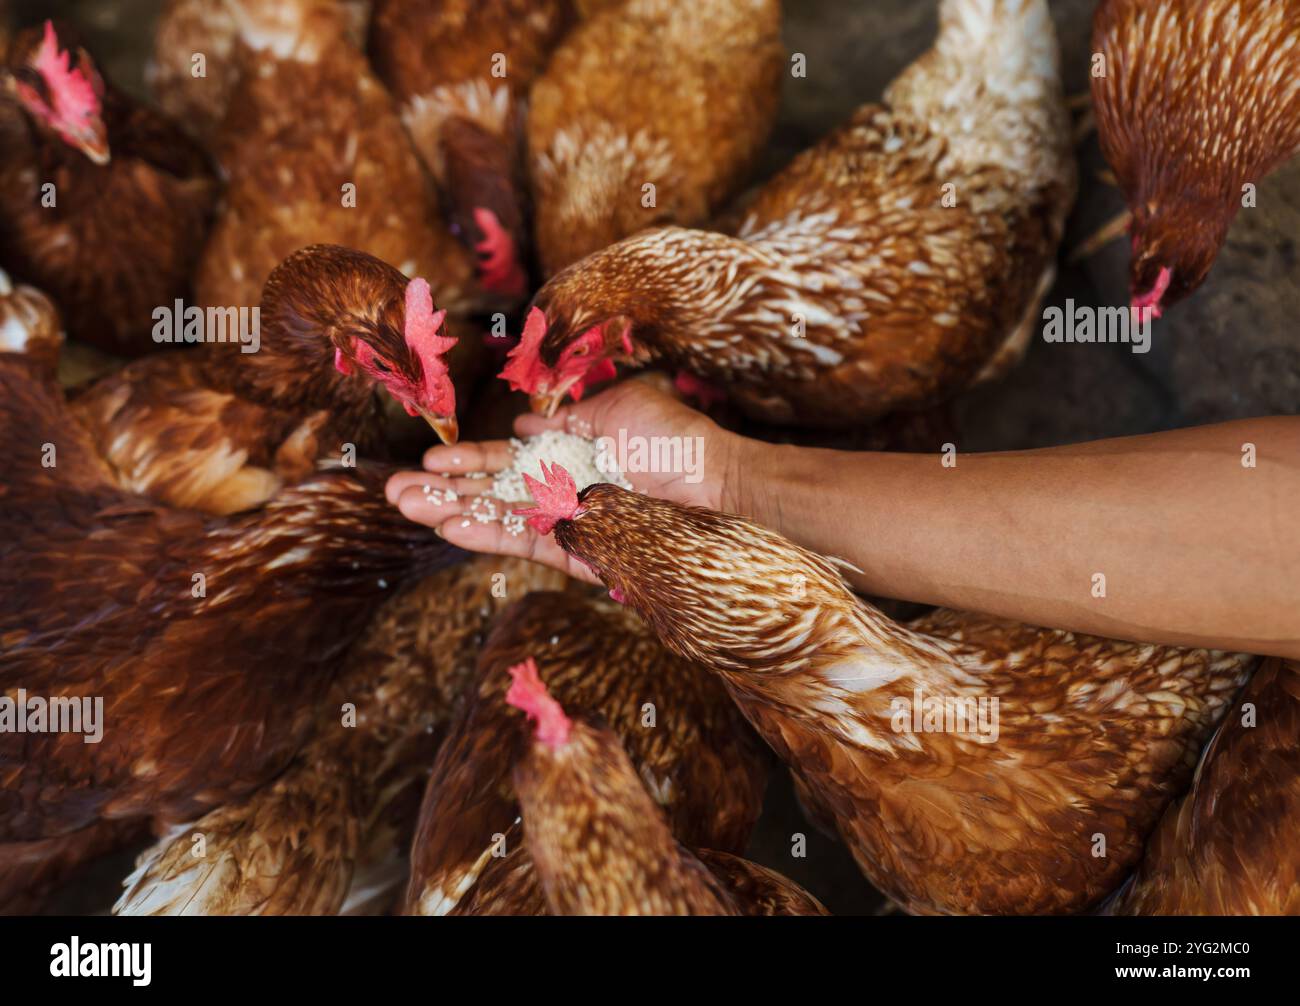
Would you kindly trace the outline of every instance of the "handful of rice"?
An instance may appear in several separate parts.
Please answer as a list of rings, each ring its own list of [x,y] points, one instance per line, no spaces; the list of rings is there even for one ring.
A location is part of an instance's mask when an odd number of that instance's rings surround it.
[[[480,523],[500,522],[508,533],[517,536],[525,529],[525,519],[511,512],[534,502],[523,479],[525,473],[536,479],[542,479],[541,463],[561,465],[573,478],[578,492],[592,484],[604,482],[632,489],[610,454],[598,447],[594,439],[573,432],[548,431],[525,439],[511,438],[512,464],[496,475],[489,488],[472,502],[469,514],[472,519]]]

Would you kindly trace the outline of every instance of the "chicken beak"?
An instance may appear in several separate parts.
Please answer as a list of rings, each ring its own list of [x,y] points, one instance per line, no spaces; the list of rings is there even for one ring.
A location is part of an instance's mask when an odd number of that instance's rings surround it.
[[[106,166],[111,161],[111,156],[107,146],[100,147],[96,146],[86,145],[81,148],[83,153],[97,166]]]
[[[73,141],[77,149],[81,151],[88,159],[98,166],[105,166],[111,161],[111,155],[106,130],[101,123],[92,128],[82,131]]]
[[[533,412],[548,418],[553,416],[573,387],[578,384],[581,376],[574,376],[566,380],[556,389],[530,394],[530,406]]]
[[[458,442],[459,434],[458,418],[453,414],[448,416],[438,416],[424,409],[420,409],[420,414],[437,434],[442,442],[447,445],[453,445]]]
[[[534,394],[530,396],[530,407],[533,412],[549,418],[556,412],[562,401],[564,391]]]

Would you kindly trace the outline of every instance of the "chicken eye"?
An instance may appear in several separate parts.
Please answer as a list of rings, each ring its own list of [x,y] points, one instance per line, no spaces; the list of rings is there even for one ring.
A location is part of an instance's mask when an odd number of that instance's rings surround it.
[[[372,362],[372,364],[375,370],[382,374],[389,374],[391,369],[382,359],[376,357]]]

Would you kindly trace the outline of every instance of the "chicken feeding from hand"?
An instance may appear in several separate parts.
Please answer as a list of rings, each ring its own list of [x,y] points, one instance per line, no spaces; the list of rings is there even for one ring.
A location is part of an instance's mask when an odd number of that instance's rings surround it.
[[[444,310],[435,310],[427,281],[409,280],[393,266],[359,251],[322,244],[293,254],[273,271],[264,288],[253,342],[226,317],[228,341],[150,356],[104,378],[74,397],[71,406],[126,490],[147,494],[166,503],[224,515],[264,503],[287,483],[312,473],[319,457],[342,457],[349,443],[364,456],[383,453],[383,392],[400,403],[409,414],[423,416],[445,442],[457,440],[454,358]]]
[[[549,690],[570,709],[600,714],[620,737],[643,780],[668,819],[674,834],[689,846],[740,852],[748,839],[760,809],[765,773],[759,751],[731,702],[705,669],[665,651],[640,619],[612,602],[582,594],[533,592],[502,614],[481,654],[476,679],[434,762],[413,846],[406,912],[424,915],[446,914],[471,892],[487,864],[512,850],[509,833],[519,813],[510,775],[527,736],[524,717],[507,703],[508,670],[532,655]]]
[[[1102,0],[1093,19],[1093,51],[1103,60],[1090,81],[1101,147],[1129,204],[1132,253],[1130,276],[1132,307],[1159,315],[1164,308],[1188,296],[1204,282],[1247,195],[1273,170],[1300,150],[1300,0]]]
[[[693,226],[704,222],[742,182],[767,139],[776,116],[783,59],[780,0],[629,0],[597,9],[563,39],[531,93],[527,127],[529,177],[535,216],[534,232],[540,267],[547,277],[588,254],[648,226],[671,223]]]
[[[133,101],[106,81],[70,26],[48,21],[17,34],[0,77],[0,261],[14,277],[39,286],[59,304],[69,335],[116,354],[135,355],[150,350],[154,309],[187,294],[219,188],[205,154],[163,115]]]
[[[512,684],[505,701],[524,712],[534,727],[532,742],[512,773],[528,852],[551,915],[724,915],[763,914],[775,904],[782,904],[790,914],[825,915],[823,906],[796,885],[760,868],[733,868],[717,877],[708,865],[679,842],[629,758],[617,734],[591,718],[569,718],[540,679],[534,660],[510,668]],[[729,879],[747,887],[752,897],[748,912],[728,883]]]
[[[233,56],[241,72],[214,148],[228,182],[225,200],[199,264],[195,292],[200,306],[251,306],[274,266],[304,246],[323,242],[353,248],[389,262],[405,275],[426,277],[438,304],[454,316],[489,303],[475,282],[473,258],[445,227],[435,195],[397,115],[395,104],[349,36],[350,22],[344,7],[318,0],[228,0],[237,30]],[[465,354],[481,348],[470,339],[460,349]]]
[[[911,911],[934,913],[1054,913],[1086,910],[1111,893],[1140,858],[1144,840],[1169,801],[1185,786],[1200,749],[1258,659],[1247,655],[1128,643],[942,609],[900,625],[854,595],[832,563],[747,520],[596,484],[576,495],[562,471],[554,475],[528,518],[644,618],[670,651],[715,669],[749,720],[793,771],[817,818],[833,820],[869,880]]]
[[[0,731],[0,843],[59,839],[101,821],[147,817],[182,821],[253,789],[284,768],[298,749],[347,646],[363,629],[370,611],[404,582],[447,564],[462,554],[394,512],[382,495],[383,472],[365,468],[325,471],[286,489],[256,513],[213,519],[189,510],[171,509],[117,489],[90,442],[51,389],[6,355],[0,357],[0,438],[10,447],[10,465],[0,491],[0,687],[14,716],[26,693],[29,729]],[[58,716],[73,729],[45,730],[32,716],[44,709]]]
[[[937,403],[1018,361],[1037,327],[1039,304],[1055,276],[1055,256],[1075,191],[1075,167],[1060,82],[1056,39],[1045,0],[943,0],[938,41],[888,87],[884,104],[861,107],[848,124],[799,157],[761,189],[733,233],[670,227],[647,230],[588,256],[549,280],[535,297],[521,340],[502,376],[545,412],[622,365],[678,368],[719,389],[755,420],[815,427],[852,427],[895,410],[917,410]]]
[[[480,557],[421,579],[384,605],[351,649],[319,709],[313,733],[289,767],[275,781],[182,827],[144,852],[115,910],[115,914],[330,915],[386,906],[405,884],[410,843],[430,764],[459,697],[473,675],[477,654],[490,622],[507,602],[495,576],[502,573],[514,591],[561,588],[564,575],[527,561]],[[192,852],[196,834],[204,838],[204,857],[196,858]]]
[[[1148,843],[1140,868],[1108,907],[1108,913],[1122,915],[1300,915],[1300,860],[1294,839],[1300,820],[1300,663],[1274,659],[1258,670],[1202,755],[1190,791],[1167,810]]]
[[[572,17],[570,0],[377,0],[371,23],[368,48],[377,73],[399,102],[401,117],[423,162],[437,182],[452,231],[477,255],[480,282],[488,291],[515,300],[527,294],[527,216],[522,149],[525,98]]]

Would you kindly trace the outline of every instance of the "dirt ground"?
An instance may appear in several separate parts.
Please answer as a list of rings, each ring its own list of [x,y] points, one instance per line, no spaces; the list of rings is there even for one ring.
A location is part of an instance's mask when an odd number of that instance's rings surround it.
[[[1300,214],[1300,161],[1299,157],[1259,186],[1257,208],[1242,210],[1209,281],[1192,299],[1171,309],[1157,325],[1151,352],[1139,356],[1123,345],[1050,345],[1035,339],[1023,364],[1007,379],[959,402],[960,451],[1004,450],[1055,445],[1267,414],[1295,413],[1300,407],[1300,271],[1296,267]],[[785,38],[788,49],[807,56],[807,78],[786,80],[781,117],[762,170],[769,173],[845,119],[858,104],[877,99],[892,77],[931,44],[936,22],[935,0],[787,0]],[[836,913],[875,912],[882,900],[861,877],[843,847],[802,820],[786,779],[775,772],[767,810],[752,850],[754,857],[803,883]],[[13,5],[21,24],[45,15],[66,16],[82,25],[111,78],[142,95],[141,73],[160,0],[18,0]],[[1047,303],[1062,305],[1068,297],[1093,306],[1126,304],[1127,243],[1119,240],[1085,262],[1063,266]],[[1080,147],[1081,191],[1064,243],[1067,252],[1122,209],[1120,194],[1097,177],[1104,165],[1093,136]],[[1086,92],[1093,0],[1049,0],[1064,57],[1067,93]],[[130,857],[117,857],[59,905],[70,910],[105,910]],[[792,834],[807,835],[807,857],[791,858]]]

